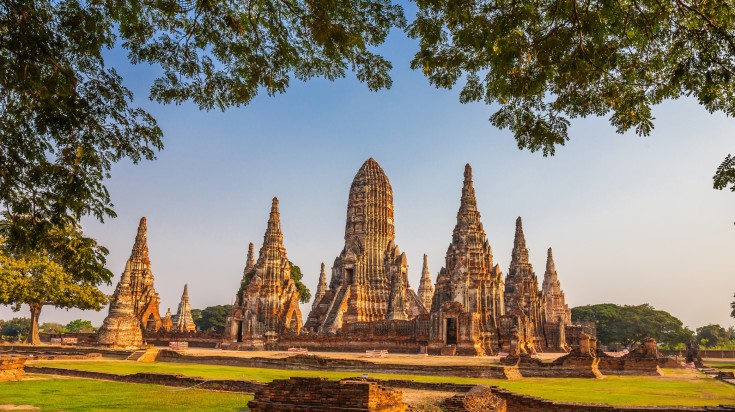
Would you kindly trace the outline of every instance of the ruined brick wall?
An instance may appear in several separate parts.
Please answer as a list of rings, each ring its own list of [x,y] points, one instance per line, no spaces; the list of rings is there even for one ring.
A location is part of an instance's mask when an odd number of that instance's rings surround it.
[[[249,410],[253,412],[273,412],[278,411],[301,412],[337,412],[360,411],[403,412],[407,410],[407,406],[402,400],[402,392],[397,390],[385,388],[373,382],[349,380],[332,381],[322,378],[292,378],[287,380],[275,380],[256,391],[254,399],[247,404]]]
[[[475,386],[468,392],[459,394],[447,399],[442,402],[442,410],[446,412],[506,412],[507,408],[506,401],[494,394],[489,386]]]
[[[0,381],[17,381],[22,379],[24,375],[24,364],[27,359],[25,356],[11,355],[0,355]]]

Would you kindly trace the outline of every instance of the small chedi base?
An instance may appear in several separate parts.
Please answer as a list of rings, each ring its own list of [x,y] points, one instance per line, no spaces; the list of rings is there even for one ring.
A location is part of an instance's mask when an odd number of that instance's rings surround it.
[[[579,345],[573,349],[570,353],[557,359],[550,363],[546,363],[526,353],[519,353],[515,347],[511,347],[511,351],[508,356],[500,359],[501,364],[508,366],[517,366],[520,372],[523,377],[572,377],[603,378],[604,376],[599,369],[600,358],[595,356],[596,350],[596,339],[586,334],[581,334],[579,341]]]
[[[659,354],[657,349],[656,340],[648,338],[644,340],[642,345],[622,357],[616,357],[605,354],[604,352],[598,351],[597,355],[600,360],[599,367],[604,373],[622,375],[640,375],[659,376],[663,375],[659,367],[663,359]]]
[[[448,412],[507,412],[507,406],[506,401],[494,394],[489,386],[475,386],[470,391],[456,395],[446,399],[442,403],[442,410]]]
[[[18,381],[22,379],[24,375],[24,367],[27,357],[15,355],[2,355],[0,358],[0,381]]]
[[[359,411],[402,412],[407,411],[408,407],[403,401],[403,395],[400,390],[390,389],[381,386],[374,382],[355,380],[330,381],[323,378],[291,378],[287,380],[275,380],[261,389],[256,391],[254,399],[246,404],[251,412],[277,412],[281,411],[298,412],[336,412]]]

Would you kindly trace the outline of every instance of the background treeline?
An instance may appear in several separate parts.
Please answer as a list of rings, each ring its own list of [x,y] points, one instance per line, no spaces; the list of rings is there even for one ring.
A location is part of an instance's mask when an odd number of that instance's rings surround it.
[[[655,338],[663,349],[684,349],[687,342],[694,336],[701,347],[709,349],[735,349],[735,328],[731,327],[727,329],[719,325],[711,324],[697,328],[695,332],[684,326],[680,320],[666,311],[656,309],[649,304],[635,305],[619,305],[607,303],[601,304],[581,306],[572,308],[572,318],[574,322],[590,322],[595,323],[599,344],[609,346],[622,346],[627,348],[640,343],[647,337]]]

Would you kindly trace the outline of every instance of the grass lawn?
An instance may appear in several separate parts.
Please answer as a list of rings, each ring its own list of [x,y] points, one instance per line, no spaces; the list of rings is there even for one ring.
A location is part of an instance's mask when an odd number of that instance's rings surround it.
[[[152,412],[159,411],[210,410],[215,411],[245,411],[247,402],[252,399],[252,395],[166,387],[157,385],[135,384],[72,378],[58,378],[45,375],[37,375],[29,374],[26,380],[18,382],[0,382],[0,410],[6,405],[33,405],[43,411],[95,411],[128,410]]]
[[[553,400],[572,402],[607,403],[617,405],[653,406],[680,405],[692,406],[707,405],[735,404],[735,387],[715,380],[691,370],[664,369],[665,377],[628,376],[608,376],[603,379],[561,378],[527,378],[516,381],[474,378],[370,373],[370,377],[382,379],[409,379],[426,382],[445,382],[492,385],[500,386],[516,392]],[[344,372],[288,370],[163,362],[142,363],[127,361],[102,360],[98,361],[42,361],[30,363],[34,365],[125,374],[140,372],[175,373],[214,379],[241,379],[268,382],[274,379],[285,379],[292,376],[309,377],[324,377],[332,379],[360,376],[360,372]]]
[[[703,362],[705,366],[712,367],[725,370],[731,370],[735,371],[735,363],[732,359],[728,360],[715,360],[709,359]]]

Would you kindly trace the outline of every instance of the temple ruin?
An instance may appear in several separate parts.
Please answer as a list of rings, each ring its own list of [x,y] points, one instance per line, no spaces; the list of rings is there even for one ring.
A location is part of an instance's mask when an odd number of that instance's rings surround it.
[[[529,259],[521,219],[517,219],[513,250],[507,278],[496,263],[478,210],[471,166],[466,164],[457,219],[442,267],[433,286],[425,254],[418,291],[411,290],[409,283],[407,259],[395,243],[393,192],[386,174],[374,159],[370,158],[361,167],[354,178],[349,192],[343,249],[333,262],[329,284],[323,263],[311,310],[302,330],[298,308],[298,295],[289,276],[290,266],[285,255],[279,221],[278,202],[275,198],[262,250],[257,263],[253,263],[252,244],[240,288],[228,322],[227,336],[222,347],[286,349],[292,347],[334,351],[359,351],[379,348],[398,353],[423,353],[453,355],[493,355],[503,351],[517,357],[527,356],[540,351],[568,351],[581,335],[571,321],[550,250],[542,291]]]
[[[416,293],[409,288],[407,257],[395,243],[393,192],[389,181],[381,166],[371,157],[360,168],[353,180],[348,197],[347,218],[344,238],[345,246],[334,262],[328,290],[311,311],[304,326],[307,330],[322,333],[336,333],[344,324],[390,320],[409,320],[427,311]]]
[[[196,330],[196,326],[192,318],[191,309],[189,302],[188,289],[188,284],[185,284],[182,296],[177,310],[177,314],[170,319],[172,324],[171,329],[177,332],[192,332]],[[166,315],[170,317],[170,310]]]
[[[143,345],[143,340],[140,320],[135,315],[132,292],[130,286],[130,271],[124,271],[112,297],[108,314],[98,332],[97,341],[100,344],[112,347],[131,348],[137,348]]]
[[[140,221],[134,245],[130,257],[127,262],[125,268],[125,272],[129,276],[133,307],[135,315],[147,331],[157,331],[162,327],[162,322],[159,310],[160,302],[160,298],[154,287],[154,277],[151,268],[151,263],[149,257],[147,241],[147,229],[146,218],[142,217]]]
[[[271,348],[274,341],[285,334],[298,334],[302,327],[302,317],[299,305],[299,295],[294,282],[291,277],[291,264],[286,255],[280,223],[279,203],[277,198],[273,198],[267,228],[257,262],[252,261],[252,243],[250,244],[249,255],[237,299],[228,317],[224,347],[233,344],[238,348],[256,349]]]

